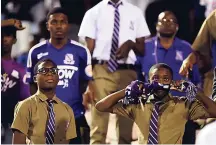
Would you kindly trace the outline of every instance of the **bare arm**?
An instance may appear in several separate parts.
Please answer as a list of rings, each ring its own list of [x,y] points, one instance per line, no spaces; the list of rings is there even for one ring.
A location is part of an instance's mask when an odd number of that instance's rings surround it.
[[[144,49],[145,45],[144,44],[145,38],[143,37],[139,38],[136,38],[136,40],[135,47],[133,47],[133,51],[134,51],[136,55],[141,55],[141,56],[145,55],[145,47]]]
[[[21,21],[16,19],[9,19],[5,20],[2,20],[1,23],[1,27],[9,26],[13,26],[17,28],[18,30],[22,30],[26,28],[24,26],[23,28]]]
[[[95,106],[97,110],[101,111],[102,112],[113,112],[113,107],[120,99],[124,98],[125,94],[125,89],[121,90],[112,94],[109,95],[98,102],[97,102]]]
[[[13,134],[12,143],[13,144],[26,144],[26,135],[19,131],[20,130],[15,130]]]
[[[87,48],[88,48],[91,54],[93,54],[93,53],[95,46],[95,39],[94,39],[87,37],[85,39],[87,44]]]
[[[201,102],[202,102],[205,107],[207,111],[210,115],[210,117],[211,117],[215,118],[216,116],[216,110],[215,112],[216,108],[216,102],[212,101],[210,98],[205,96],[203,92],[204,91],[199,91],[198,96],[197,94],[197,99]]]

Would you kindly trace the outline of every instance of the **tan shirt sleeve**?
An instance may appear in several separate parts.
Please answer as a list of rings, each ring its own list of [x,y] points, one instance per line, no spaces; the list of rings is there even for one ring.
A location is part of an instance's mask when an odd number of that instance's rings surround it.
[[[192,103],[189,110],[189,118],[192,120],[200,119],[204,118],[203,119],[211,117],[210,116],[208,112],[207,112],[205,108],[202,104],[202,103],[197,100],[193,102]]]
[[[203,23],[197,36],[192,46],[192,48],[193,50],[198,52],[202,55],[210,57],[209,56],[209,55],[211,52],[211,50],[212,40],[216,40],[216,10],[214,10],[206,19]]]
[[[15,107],[14,116],[13,124],[12,122],[11,128],[12,130],[14,129],[18,130],[27,136],[29,127],[30,117],[30,106],[29,102],[25,101],[21,101],[23,102],[19,102]]]
[[[68,125],[68,127],[66,133],[66,140],[69,140],[74,138],[77,137],[76,128],[75,119],[73,111],[74,110],[70,109],[72,108],[67,105],[67,107],[70,117],[70,121]]]
[[[130,119],[134,120],[135,116],[134,112],[133,111],[133,105],[122,106],[124,105],[120,102],[116,104],[113,108],[113,113],[119,115],[123,116]]]

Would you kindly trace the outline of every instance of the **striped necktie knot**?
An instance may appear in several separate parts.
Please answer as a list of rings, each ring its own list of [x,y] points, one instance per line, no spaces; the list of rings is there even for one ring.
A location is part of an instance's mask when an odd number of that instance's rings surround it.
[[[112,5],[113,7],[117,9],[122,3],[121,1],[117,3],[111,2],[113,1],[109,1],[108,4]]]

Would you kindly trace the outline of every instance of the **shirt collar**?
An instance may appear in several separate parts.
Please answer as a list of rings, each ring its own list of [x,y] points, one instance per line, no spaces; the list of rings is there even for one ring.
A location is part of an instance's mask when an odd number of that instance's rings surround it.
[[[168,102],[173,98],[171,94],[170,94],[162,100],[161,101],[157,101],[155,100],[153,95],[149,96],[148,101],[147,99],[147,103],[151,103],[156,104],[154,103],[160,102],[164,104]]]
[[[154,39],[154,44],[156,40],[157,42],[157,48],[161,48],[166,49],[160,44],[159,39],[156,35]],[[176,43],[177,40],[175,36],[174,39],[174,40],[170,48],[166,50],[169,50],[173,48],[175,48],[175,46],[177,42]]]
[[[47,101],[48,100],[47,96],[38,90],[36,93],[36,94],[42,102]],[[54,100],[54,103],[58,103],[56,104],[60,103],[60,101],[57,97],[56,95],[51,99]]]
[[[118,0],[120,1],[116,4],[120,3],[123,4],[125,3],[125,0]],[[109,1],[112,1],[110,0],[103,0],[107,5]]]

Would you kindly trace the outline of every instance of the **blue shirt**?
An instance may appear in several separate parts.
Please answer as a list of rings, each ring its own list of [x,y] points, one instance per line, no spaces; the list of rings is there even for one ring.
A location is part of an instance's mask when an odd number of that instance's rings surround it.
[[[163,48],[157,38],[157,36],[145,41],[145,56],[143,57],[137,58],[142,67],[142,71],[146,78],[147,76],[148,78],[148,73],[150,69],[154,64],[159,63],[164,63],[168,65],[172,68],[173,72],[173,80],[178,80],[185,79],[179,74],[179,70],[181,66],[184,59],[192,52],[191,45],[185,41],[183,40],[178,39],[180,38],[175,37],[174,41],[171,47],[167,49]],[[191,81],[196,84],[200,83],[200,81],[201,81],[199,72],[197,64],[196,66],[195,64],[193,69]],[[175,96],[181,96],[185,93],[176,92],[172,92],[172,95]]]
[[[56,90],[56,94],[58,98],[65,102],[70,106],[71,106],[74,112],[76,118],[82,115],[84,115],[85,109],[84,111],[84,106],[82,104],[82,95],[80,91],[80,82],[87,80],[87,81],[92,79],[91,57],[88,49],[84,47],[80,44],[72,40],[68,40],[68,43],[60,49],[55,48],[48,40],[40,43],[31,48],[29,52],[27,64],[27,81],[32,84],[34,74],[33,72],[35,64],[40,60],[46,58],[48,58],[52,60],[56,63],[59,70],[58,73],[59,77],[59,81]]]

